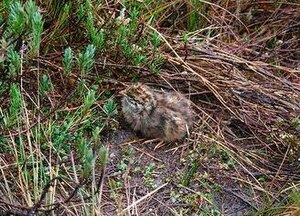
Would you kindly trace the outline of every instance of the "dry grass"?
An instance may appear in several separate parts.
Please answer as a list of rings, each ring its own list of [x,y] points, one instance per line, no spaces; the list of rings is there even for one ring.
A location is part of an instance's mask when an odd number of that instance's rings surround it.
[[[159,73],[153,73],[149,64],[135,65],[121,54],[121,48],[111,42],[108,49],[98,53],[93,71],[84,77],[76,67],[67,77],[63,76],[62,50],[67,44],[76,49],[89,40],[84,36],[83,26],[70,19],[68,25],[60,25],[56,22],[59,4],[55,0],[40,5],[53,20],[47,19],[40,55],[24,66],[21,77],[4,80],[10,83],[22,83],[22,94],[27,105],[22,113],[23,123],[17,127],[0,129],[0,137],[7,140],[8,148],[16,151],[0,151],[1,162],[0,214],[30,215],[47,213],[78,215],[86,214],[99,215],[213,215],[228,215],[233,214],[228,207],[247,206],[241,214],[264,215],[298,215],[300,206],[299,190],[300,180],[300,37],[300,6],[297,1],[283,2],[264,1],[260,3],[223,1],[202,2],[206,7],[201,11],[198,25],[193,24],[193,4],[189,1],[158,2],[145,6],[136,35],[129,39],[137,43],[155,31],[162,42],[155,52],[163,56],[166,61]],[[121,134],[125,127],[121,117],[102,118],[103,105],[110,97],[118,99],[118,91],[136,78],[157,88],[172,89],[184,93],[192,100],[197,117],[190,136],[175,146],[167,146],[154,150],[155,143],[137,139],[134,135]],[[64,113],[78,110],[83,99],[77,95],[75,88],[84,80],[88,89],[97,84],[96,94],[100,95],[93,108],[81,114],[70,126],[69,136],[74,136],[90,118],[92,127],[101,122],[101,139],[94,143],[93,150],[101,143],[107,148],[110,156],[110,163],[95,165],[88,178],[81,173],[80,157],[76,147],[66,150],[66,158],[55,153],[55,148],[40,147],[39,143],[51,143],[52,129],[56,125],[63,125],[63,121],[69,121]],[[113,21],[123,5],[110,2],[94,8],[93,12],[98,19],[99,25],[107,30],[116,28]],[[48,73],[55,88],[40,102],[37,98],[39,73]],[[9,90],[0,93],[1,113],[9,106]],[[34,182],[26,182],[27,175],[24,170],[34,170]],[[153,62],[155,53],[146,47],[144,54]],[[40,166],[45,166],[51,174],[40,173]],[[68,144],[78,146],[79,140],[73,140]],[[42,107],[47,107],[50,112],[39,112]],[[25,148],[19,149],[21,136]],[[37,127],[43,136],[36,136]],[[146,22],[153,16],[154,21],[150,24]],[[186,33],[186,26],[194,30]],[[93,136],[85,131],[82,136]],[[98,123],[95,115],[102,116]],[[21,152],[25,158],[19,162]],[[58,5],[50,7],[55,1]],[[111,37],[118,33],[112,32]]]

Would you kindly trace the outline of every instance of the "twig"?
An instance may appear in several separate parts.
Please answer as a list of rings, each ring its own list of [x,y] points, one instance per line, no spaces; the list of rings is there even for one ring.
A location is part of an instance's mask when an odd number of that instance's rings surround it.
[[[165,183],[149,193],[142,197],[136,201],[134,202],[130,205],[124,209],[123,209],[121,213],[124,213],[131,209],[131,208],[135,206],[147,198],[151,196],[158,191],[163,188],[167,185],[169,184],[167,183]]]

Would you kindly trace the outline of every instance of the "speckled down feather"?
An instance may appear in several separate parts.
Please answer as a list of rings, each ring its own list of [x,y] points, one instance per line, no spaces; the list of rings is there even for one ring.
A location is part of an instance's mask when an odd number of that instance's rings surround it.
[[[145,137],[154,138],[158,138],[167,142],[178,140],[182,138],[186,135],[187,131],[193,124],[193,114],[190,101],[180,94],[175,92],[163,92],[161,93],[155,92],[147,86],[140,83],[138,83],[127,88],[123,93],[124,95],[122,99],[122,111],[126,121],[129,123],[133,130],[141,132]]]

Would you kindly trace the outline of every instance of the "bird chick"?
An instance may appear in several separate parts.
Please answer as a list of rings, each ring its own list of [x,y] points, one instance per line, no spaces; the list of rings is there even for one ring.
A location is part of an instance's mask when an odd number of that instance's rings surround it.
[[[168,142],[178,140],[184,137],[190,126],[191,128],[193,121],[193,116],[190,101],[183,96],[177,93],[163,92],[156,92],[144,84],[139,83],[129,87],[122,92],[123,96],[122,101],[122,111],[126,121],[128,122],[134,131],[140,131],[145,136],[151,138],[156,138]]]

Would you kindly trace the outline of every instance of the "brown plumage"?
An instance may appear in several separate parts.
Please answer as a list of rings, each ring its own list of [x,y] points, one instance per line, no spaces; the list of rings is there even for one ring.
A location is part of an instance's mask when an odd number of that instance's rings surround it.
[[[156,92],[147,86],[139,83],[129,87],[122,92],[123,96],[122,101],[122,111],[126,121],[129,123],[133,130],[141,132],[144,136],[151,138],[157,138],[167,142],[169,142],[183,138],[188,130],[192,125],[193,121],[193,116],[190,101],[183,96],[175,92],[172,93],[168,92]]]

